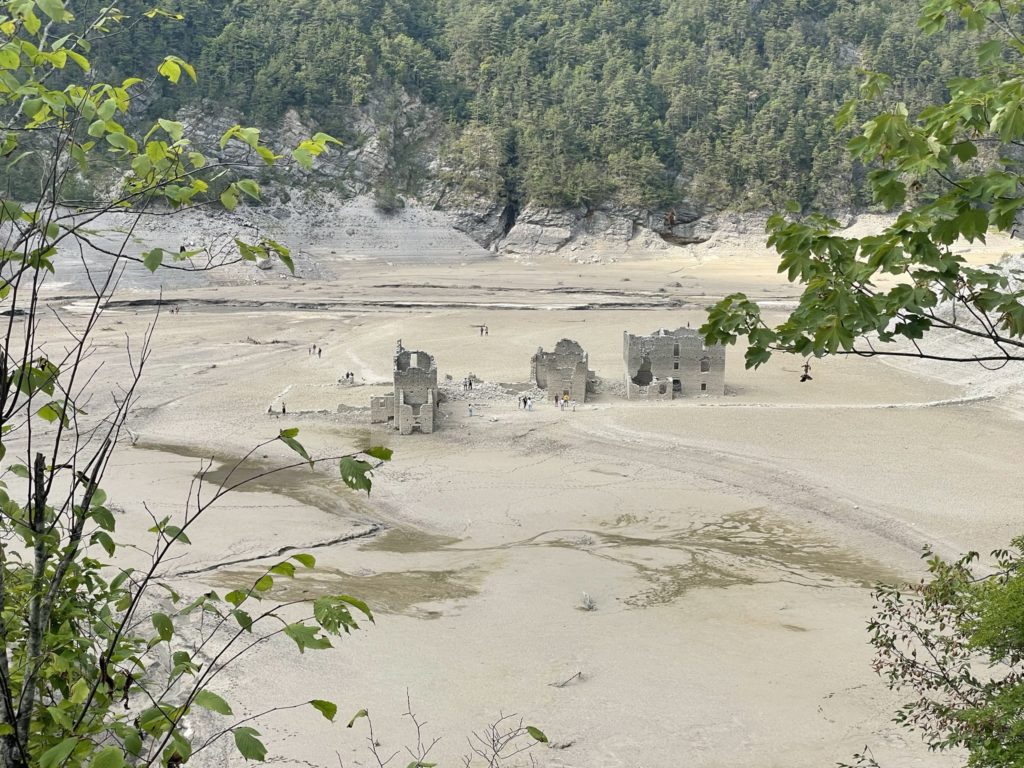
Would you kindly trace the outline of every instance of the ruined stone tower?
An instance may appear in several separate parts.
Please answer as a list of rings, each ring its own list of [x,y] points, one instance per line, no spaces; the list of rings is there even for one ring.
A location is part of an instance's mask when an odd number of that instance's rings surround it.
[[[721,345],[706,346],[697,329],[679,328],[675,330],[661,329],[648,336],[635,336],[627,332],[624,333],[625,382],[628,399],[668,399],[704,395],[723,395],[725,390],[725,347]]]
[[[380,397],[371,397],[371,423],[388,423],[404,435],[410,434],[417,429],[425,434],[433,432],[438,413],[438,391],[436,362],[431,355],[421,351],[405,350],[400,339],[396,346],[393,368],[394,382],[394,393]]]
[[[594,373],[588,370],[588,355],[576,341],[563,339],[557,343],[553,352],[545,352],[541,347],[531,359],[531,377],[537,386],[547,391],[550,400],[556,402],[562,399],[564,395],[580,403],[585,402],[588,391],[593,391],[592,381]]]

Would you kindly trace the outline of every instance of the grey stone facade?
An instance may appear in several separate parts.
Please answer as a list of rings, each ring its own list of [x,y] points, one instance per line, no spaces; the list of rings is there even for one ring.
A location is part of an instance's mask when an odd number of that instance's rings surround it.
[[[546,390],[551,401],[556,402],[562,399],[564,395],[580,403],[585,402],[588,391],[593,391],[593,374],[588,367],[588,355],[576,341],[563,339],[557,343],[553,352],[545,352],[541,347],[531,359],[531,378],[539,388]]]
[[[394,393],[380,397],[371,397],[371,423],[388,424],[405,436],[417,429],[424,433],[432,433],[437,422],[438,410],[438,390],[436,362],[432,356],[424,352],[404,349],[400,339],[397,343],[394,361]]]
[[[625,387],[629,399],[669,400],[674,398],[707,395],[723,395],[725,391],[725,347],[721,345],[705,346],[697,329],[679,328],[675,330],[661,329],[648,336],[637,336],[624,332]]]

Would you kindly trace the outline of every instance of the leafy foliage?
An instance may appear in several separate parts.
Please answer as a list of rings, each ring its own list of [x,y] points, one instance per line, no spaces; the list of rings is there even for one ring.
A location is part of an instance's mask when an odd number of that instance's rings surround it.
[[[769,242],[781,256],[779,271],[804,288],[796,309],[782,324],[770,325],[762,316],[759,306],[743,294],[730,295],[714,307],[701,331],[709,342],[732,343],[746,336],[748,368],[762,364],[776,351],[819,357],[830,354],[891,355],[969,362],[1024,360],[1024,286],[1012,270],[971,268],[954,250],[954,242],[984,240],[987,232],[1013,232],[1023,207],[1021,142],[1024,138],[1024,23],[1020,1],[930,0],[923,5],[920,22],[925,30],[938,34],[950,23],[963,24],[977,33],[976,75],[952,78],[944,98],[913,116],[902,100],[862,123],[847,147],[853,159],[871,168],[868,182],[877,203],[902,209],[893,224],[877,235],[855,238],[837,235],[838,222],[821,214],[799,215],[799,203],[768,220]],[[889,76],[869,74],[861,91],[867,101],[879,100],[893,81]],[[958,340],[954,351],[930,349],[922,340],[943,333]],[[844,126],[861,107],[853,100],[841,112],[837,121]]]
[[[159,580],[174,554],[189,543],[190,528],[209,507],[252,478],[242,467],[259,450],[281,442],[312,467],[316,461],[297,440],[298,429],[284,429],[229,468],[223,481],[212,489],[204,478],[182,513],[153,520],[151,559],[143,568],[126,568],[118,556],[117,519],[100,484],[124,429],[151,349],[152,328],[125,348],[129,372],[108,405],[93,383],[93,336],[127,261],[149,269],[210,269],[235,261],[275,258],[292,267],[287,249],[274,241],[237,242],[237,257],[156,249],[139,256],[91,241],[88,226],[101,216],[121,211],[134,226],[146,214],[170,215],[196,205],[235,207],[244,198],[257,201],[262,191],[252,175],[264,167],[289,164],[305,167],[337,141],[321,132],[285,151],[268,147],[256,128],[237,125],[224,132],[219,145],[238,150],[227,161],[205,153],[182,123],[159,117],[147,126],[130,117],[140,94],[198,80],[196,71],[183,55],[161,52],[144,77],[105,81],[101,52],[126,28],[138,33],[148,22],[184,23],[176,12],[155,9],[131,21],[117,8],[76,2],[77,17],[63,0],[3,0],[0,4],[0,165],[8,175],[22,163],[34,162],[39,173],[31,200],[0,199],[0,308],[10,320],[0,332],[0,614],[0,764],[6,768],[119,768],[123,766],[179,766],[229,732],[244,759],[264,760],[267,750],[250,722],[267,713],[257,713],[211,733],[208,718],[234,718],[232,705],[210,686],[221,670],[275,636],[291,638],[300,652],[331,647],[331,639],[359,628],[350,608],[373,620],[367,605],[349,596],[326,597],[302,614],[303,601],[274,601],[275,581],[316,566],[313,556],[300,553],[268,566],[247,585],[221,597],[214,591],[187,597]],[[47,324],[39,320],[48,309],[39,296],[48,275],[59,274],[63,254],[89,248],[99,261],[90,273],[90,312]],[[111,196],[73,201],[75,175],[110,170],[119,181]],[[369,472],[391,453],[371,448],[376,465],[355,456],[329,459],[359,461],[343,479],[353,490],[370,490]],[[337,709],[326,699],[301,702],[332,720]]]
[[[971,768],[1011,768],[1024,762],[1024,729],[1021,722],[1024,705],[1024,538],[1017,538],[1009,550],[995,552],[996,572],[986,576],[975,571],[978,553],[970,553],[953,563],[928,555],[930,578],[904,589],[885,587],[876,590],[874,617],[868,627],[876,654],[875,668],[894,690],[911,694],[911,701],[899,710],[895,720],[911,730],[920,731],[933,749],[966,748]]]

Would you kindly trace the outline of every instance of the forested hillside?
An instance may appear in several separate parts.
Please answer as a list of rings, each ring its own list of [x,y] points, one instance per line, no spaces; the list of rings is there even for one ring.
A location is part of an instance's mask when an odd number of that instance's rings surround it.
[[[151,106],[164,111],[201,98],[207,111],[227,107],[260,124],[272,125],[292,107],[307,121],[356,145],[360,140],[357,115],[368,104],[390,104],[392,113],[407,108],[409,95],[425,110],[415,119],[436,121],[440,161],[434,174],[481,197],[553,207],[613,203],[627,207],[655,208],[685,201],[714,208],[761,209],[793,196],[809,204],[833,208],[865,204],[860,176],[831,127],[835,110],[857,89],[859,67],[892,73],[910,106],[940,97],[941,83],[970,65],[967,33],[953,32],[926,39],[916,30],[918,3],[911,0],[287,0],[178,0],[164,6],[184,14],[185,20],[142,21],[104,46],[107,66],[129,73],[155,64],[146,57],[173,50],[197,65],[199,85],[165,91]],[[429,174],[426,163],[403,169],[401,123],[382,142],[392,161],[378,182],[413,195]],[[138,13],[148,5],[132,0],[120,5],[127,14]]]

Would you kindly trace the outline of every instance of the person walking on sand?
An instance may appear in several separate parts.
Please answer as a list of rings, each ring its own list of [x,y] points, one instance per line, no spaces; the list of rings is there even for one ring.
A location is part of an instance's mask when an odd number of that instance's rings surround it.
[[[527,405],[527,410],[532,412],[533,408],[533,402],[532,397],[527,397],[526,403]]]
[[[318,359],[322,357],[322,348],[318,348],[317,354],[318,358]]]
[[[473,412],[473,404],[469,402],[468,407],[468,415],[469,417],[473,417],[474,413]]]
[[[485,326],[481,325],[479,329],[480,331],[480,335],[481,337],[484,336],[484,330]]]
[[[572,412],[575,412],[577,403],[576,403],[575,399],[574,399],[570,401],[570,405]]]
[[[282,412],[281,410],[282,415],[286,415],[287,414],[286,405],[283,401],[282,403]]]

